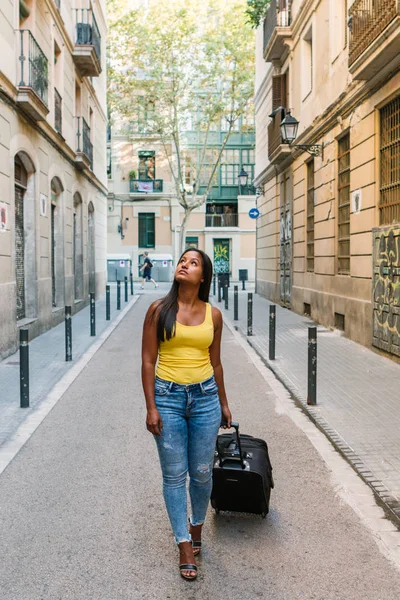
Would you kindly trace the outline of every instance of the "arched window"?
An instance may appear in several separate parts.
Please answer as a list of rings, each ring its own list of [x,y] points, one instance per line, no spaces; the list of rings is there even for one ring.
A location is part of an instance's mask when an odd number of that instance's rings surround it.
[[[64,304],[64,251],[63,216],[62,197],[63,189],[62,185],[58,177],[53,177],[51,184],[50,221],[50,246],[51,270],[52,292],[52,307],[62,307]]]
[[[82,227],[82,199],[79,193],[75,193],[73,200],[73,258],[74,280],[74,289],[75,299],[83,299],[83,250]]]
[[[16,155],[14,160],[15,206],[15,265],[16,287],[16,317],[19,321],[25,318],[34,318],[37,313],[36,265],[35,206],[35,186],[34,165],[25,152],[21,152]]]
[[[96,293],[95,267],[95,224],[94,207],[92,202],[90,202],[88,208],[88,264],[89,286],[89,293]]]

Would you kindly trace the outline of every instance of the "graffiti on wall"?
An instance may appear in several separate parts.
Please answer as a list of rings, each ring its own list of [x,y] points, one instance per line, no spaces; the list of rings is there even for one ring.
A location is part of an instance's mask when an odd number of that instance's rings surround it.
[[[383,230],[374,230],[374,261],[373,284],[373,345],[400,357],[400,228],[388,228]]]

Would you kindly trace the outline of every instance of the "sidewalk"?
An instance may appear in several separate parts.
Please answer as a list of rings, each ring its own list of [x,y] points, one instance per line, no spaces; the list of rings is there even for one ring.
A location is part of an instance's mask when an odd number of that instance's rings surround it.
[[[19,351],[0,362],[0,446],[14,433],[19,426],[47,395],[53,387],[73,366],[77,361],[92,345],[98,338],[115,320],[126,306],[130,305],[136,296],[131,297],[129,288],[128,303],[124,302],[124,285],[121,286],[121,310],[116,310],[116,284],[111,284],[111,306],[110,321],[106,321],[106,298],[104,293],[96,302],[96,336],[90,337],[90,306],[86,307],[72,317],[72,362],[65,362],[65,326],[64,322],[33,339],[29,344],[30,390],[30,409],[20,409],[19,355]],[[135,293],[140,289],[136,284]]]
[[[253,336],[247,338],[249,343],[336,446],[342,452],[357,471],[387,505],[399,524],[400,521],[400,365],[351,341],[336,331],[332,331],[322,326],[318,326],[317,407],[311,407],[306,405],[307,389],[307,374],[308,326],[315,325],[313,321],[280,306],[276,306],[276,360],[271,362],[268,357],[269,300],[253,293]],[[247,291],[239,290],[239,320],[235,325],[242,335],[247,336]],[[233,285],[229,292],[229,310],[225,312],[223,300],[219,305],[216,297],[212,300],[233,323]]]

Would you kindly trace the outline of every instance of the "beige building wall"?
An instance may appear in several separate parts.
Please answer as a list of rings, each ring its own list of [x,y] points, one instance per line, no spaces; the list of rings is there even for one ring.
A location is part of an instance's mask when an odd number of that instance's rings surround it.
[[[30,0],[25,2],[31,14],[21,22],[19,0],[7,0],[0,5],[0,199],[7,221],[0,234],[0,357],[6,356],[17,349],[19,327],[27,326],[31,339],[64,319],[64,305],[71,305],[74,313],[87,304],[89,288],[98,294],[104,290],[105,280],[107,196],[106,151],[106,91],[105,68],[106,37],[105,0],[101,0],[94,5],[94,13],[101,36],[102,73],[91,80],[78,70],[73,55],[76,48],[75,9],[79,4],[71,0],[62,0],[60,12],[53,0]],[[16,246],[15,157],[20,159],[27,172],[27,188],[24,193],[25,279],[25,317],[17,319]],[[44,103],[33,90],[28,74],[29,54],[28,33],[30,32],[48,61],[48,76],[41,70],[48,84],[48,98]],[[90,139],[93,146],[93,161],[82,168],[77,150],[77,119],[78,115],[90,123]],[[51,224],[52,184],[56,189],[55,229],[56,249],[52,258]],[[24,100],[20,57],[24,51],[24,84],[30,89],[29,103]],[[55,116],[55,88],[61,97],[61,128]],[[55,302],[52,291],[52,263],[53,259],[56,285]],[[76,86],[80,88],[79,106],[77,106]],[[21,30],[25,30],[23,44],[21,49]],[[32,108],[39,113],[40,118],[31,112]]]
[[[394,3],[396,17],[357,61],[349,64],[349,47],[352,39],[344,2],[294,0],[292,4],[292,21],[285,33],[280,56],[276,56],[267,64],[264,59],[262,27],[257,32],[257,67],[256,114],[257,146],[256,183],[263,186],[264,192],[259,201],[261,216],[257,225],[257,290],[272,300],[288,305],[299,314],[311,311],[312,317],[326,326],[344,328],[345,335],[367,346],[375,345],[395,355],[398,333],[393,334],[391,350],[387,341],[374,343],[373,229],[386,233],[390,223],[381,223],[379,215],[381,164],[380,110],[395,98],[400,97],[399,48],[400,15]],[[287,73],[287,106],[300,124],[295,144],[324,144],[323,155],[314,157],[314,203],[307,202],[307,164],[312,158],[308,152],[282,144],[276,154],[268,153],[268,128],[272,111],[272,77]],[[348,274],[340,273],[339,204],[339,141],[348,133],[350,138],[349,194],[350,208],[350,257]],[[290,214],[290,244],[288,260],[291,292],[289,302],[282,292],[284,245],[281,220],[286,199]],[[313,210],[314,216],[314,265],[307,261],[307,227]],[[307,61],[312,38],[312,62]],[[265,50],[271,53],[275,38]],[[388,39],[394,42],[390,50]],[[379,328],[375,319],[375,333]],[[353,22],[359,17],[354,13]]]

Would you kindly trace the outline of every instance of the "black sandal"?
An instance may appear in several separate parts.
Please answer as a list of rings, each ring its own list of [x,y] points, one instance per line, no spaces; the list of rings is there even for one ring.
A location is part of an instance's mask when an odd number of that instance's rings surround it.
[[[195,580],[197,578],[197,566],[193,564],[181,564],[179,565],[180,573],[181,577],[186,580],[189,581]],[[196,573],[194,576],[190,576],[186,575],[183,574],[183,571],[195,571]]]
[[[202,543],[201,541],[196,541],[192,540],[193,555],[196,556],[198,556],[199,555],[201,551]]]

